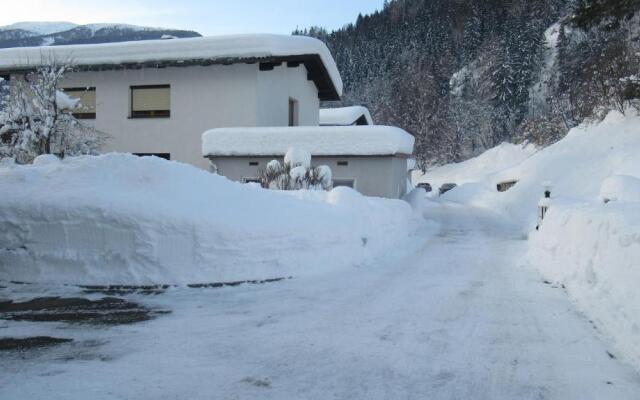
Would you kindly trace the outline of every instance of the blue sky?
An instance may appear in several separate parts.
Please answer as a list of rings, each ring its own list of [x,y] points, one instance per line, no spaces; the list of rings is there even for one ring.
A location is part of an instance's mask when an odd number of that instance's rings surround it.
[[[0,26],[20,21],[68,21],[77,23],[114,22],[195,30],[205,35],[240,33],[289,33],[298,26],[303,27],[314,25],[335,29],[355,20],[359,13],[369,13],[382,7],[383,0],[176,0],[7,0],[0,14]]]

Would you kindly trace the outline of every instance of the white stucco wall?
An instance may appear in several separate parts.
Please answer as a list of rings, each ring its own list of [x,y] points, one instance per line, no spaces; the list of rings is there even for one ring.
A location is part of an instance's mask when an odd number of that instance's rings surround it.
[[[98,129],[109,134],[110,138],[104,150],[137,153],[170,153],[172,159],[204,168],[208,168],[208,163],[201,155],[201,136],[204,131],[218,127],[251,126],[280,126],[288,124],[288,101],[291,96],[299,101],[299,124],[304,125],[318,125],[319,103],[316,86],[307,79],[306,68],[302,65],[296,68],[288,68],[285,64],[270,71],[259,71],[258,64],[241,64],[174,68],[83,72],[69,73],[62,87],[96,87],[96,118],[93,122]],[[171,85],[171,117],[130,119],[130,86],[167,84]]]
[[[388,155],[390,156],[316,156],[312,157],[312,166],[326,165],[331,168],[334,180],[341,179],[354,180],[354,188],[363,194],[368,196],[392,198],[399,198],[407,192],[407,159],[402,156]],[[211,162],[216,165],[218,173],[234,181],[242,182],[246,179],[253,179],[259,177],[259,171],[265,168],[268,162],[276,158],[283,163],[283,156],[235,157],[212,157]],[[348,165],[338,165],[346,161]]]
[[[288,99],[292,98],[298,101],[298,125],[305,126],[319,126],[319,113],[320,103],[317,93],[317,89],[313,81],[307,80],[307,69],[302,65],[291,69],[284,64],[275,68],[271,71],[263,71],[258,74],[257,86],[258,120],[262,123],[258,126],[288,126]],[[287,113],[282,113],[283,102],[287,109]]]

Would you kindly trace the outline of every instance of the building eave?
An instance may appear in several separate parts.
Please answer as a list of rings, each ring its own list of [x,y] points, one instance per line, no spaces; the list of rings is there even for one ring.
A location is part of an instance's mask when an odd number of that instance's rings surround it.
[[[149,68],[175,68],[196,66],[229,65],[242,63],[249,64],[259,64],[267,66],[276,66],[283,65],[293,67],[299,65],[304,65],[307,71],[307,79],[313,81],[318,91],[318,98],[323,101],[339,101],[341,97],[329,73],[319,54],[304,54],[302,55],[254,57],[226,57],[202,58],[182,60],[165,60],[128,63],[77,64],[72,66],[74,72],[126,70],[137,70]],[[0,74],[22,74],[30,72],[36,69],[32,68],[0,68]],[[269,67],[262,70],[268,71]]]

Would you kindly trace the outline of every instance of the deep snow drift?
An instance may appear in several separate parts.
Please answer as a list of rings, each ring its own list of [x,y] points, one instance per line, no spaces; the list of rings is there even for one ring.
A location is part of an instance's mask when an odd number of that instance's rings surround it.
[[[640,117],[631,112],[626,116],[612,111],[603,122],[593,125],[584,125],[574,129],[561,141],[532,155],[513,167],[498,170],[486,176],[476,175],[476,165],[491,163],[486,154],[468,162],[435,170],[432,175],[456,182],[459,177],[478,176],[476,181],[464,179],[461,186],[443,195],[445,200],[486,208],[501,213],[520,226],[529,235],[529,248],[526,261],[542,272],[546,279],[565,287],[569,295],[605,335],[616,343],[618,351],[640,369],[640,293],[637,289],[640,275]],[[552,194],[549,211],[539,230],[535,230],[537,205],[546,186],[550,186]],[[507,179],[518,179],[516,186],[503,193],[496,192],[496,184]],[[422,179],[429,181],[429,174]],[[500,148],[489,151],[500,152]]]
[[[330,192],[275,192],[236,183],[190,166],[154,158],[142,158],[121,154],[109,154],[103,156],[70,158],[60,161],[53,157],[40,157],[33,166],[1,165],[0,173],[0,279],[27,281],[98,284],[195,283],[267,278],[305,274],[353,265],[365,265],[379,255],[401,247],[420,223],[407,202],[364,197],[349,188],[337,188]]]
[[[499,212],[506,212],[508,216],[521,225],[524,231],[529,232],[536,225],[536,210],[537,204],[547,185],[551,187],[552,197],[572,200],[576,202],[600,202],[599,195],[602,183],[609,178],[616,175],[640,177],[640,117],[636,115],[624,116],[616,112],[611,112],[603,122],[593,125],[585,125],[572,129],[563,140],[538,152],[533,151],[520,162],[508,167],[501,167],[505,164],[500,160],[496,160],[494,172],[487,174],[477,174],[478,166],[492,165],[491,156],[487,157],[487,153],[494,152],[502,154],[499,147],[463,164],[443,167],[432,172],[432,176],[441,176],[445,179],[462,185],[444,195],[446,200],[492,209]],[[513,179],[520,180],[515,186],[506,192],[500,193],[496,191],[496,183]],[[429,181],[430,176],[428,172],[422,180]],[[450,169],[455,170],[453,174],[446,173]],[[464,178],[459,181],[455,180],[460,177]]]
[[[513,167],[521,163],[532,155],[537,151],[535,147],[531,145],[527,146],[522,146],[509,143],[504,143],[491,149],[474,158],[465,161],[460,163],[449,164],[429,170],[424,175],[420,172],[414,172],[413,178],[414,182],[429,182],[435,190],[445,183],[455,183],[459,185],[467,183],[483,181],[500,171]]]

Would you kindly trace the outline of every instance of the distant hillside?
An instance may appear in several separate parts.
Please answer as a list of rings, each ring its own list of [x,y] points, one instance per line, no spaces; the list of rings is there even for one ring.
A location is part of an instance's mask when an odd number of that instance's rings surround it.
[[[194,31],[190,31],[160,28],[142,27],[123,24],[99,24],[79,25],[67,22],[21,22],[0,28],[0,48],[36,46],[101,43],[160,39],[165,38],[179,38],[198,37],[202,35]]]
[[[586,119],[602,117],[610,109],[620,109],[640,95],[640,0],[387,0],[382,10],[370,15],[360,15],[355,23],[333,32],[317,27],[293,33],[314,36],[326,41],[333,53],[345,83],[344,105],[366,104],[377,123],[402,126],[416,137],[416,155],[421,166],[462,161],[504,141],[516,142],[526,140],[545,145],[558,140],[570,129]]]

